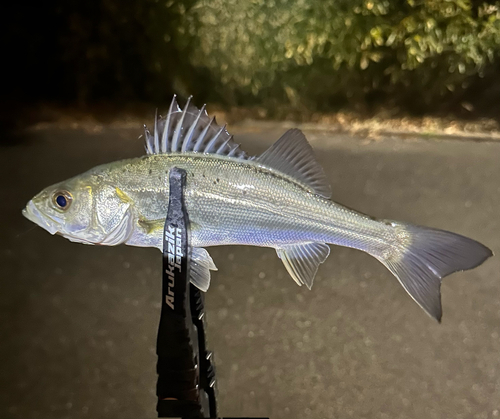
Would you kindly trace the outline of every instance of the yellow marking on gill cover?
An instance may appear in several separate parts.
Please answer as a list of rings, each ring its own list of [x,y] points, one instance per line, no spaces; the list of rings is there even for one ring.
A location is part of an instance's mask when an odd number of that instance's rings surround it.
[[[116,194],[123,203],[131,203],[132,201],[128,195],[118,187],[115,187]]]

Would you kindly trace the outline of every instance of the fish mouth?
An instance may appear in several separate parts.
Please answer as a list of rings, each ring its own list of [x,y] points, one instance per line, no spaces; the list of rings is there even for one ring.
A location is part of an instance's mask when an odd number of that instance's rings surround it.
[[[31,199],[27,205],[22,211],[23,216],[24,216],[29,220],[46,230],[53,235],[59,231],[57,226],[55,222],[48,217],[43,215],[37,208]]]

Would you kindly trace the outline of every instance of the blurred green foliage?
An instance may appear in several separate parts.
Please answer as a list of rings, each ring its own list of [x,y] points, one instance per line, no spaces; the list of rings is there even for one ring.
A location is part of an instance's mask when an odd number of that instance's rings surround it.
[[[276,109],[286,108],[298,111],[326,111],[346,106],[363,109],[379,106],[392,107],[414,112],[434,111],[467,101],[477,104],[500,99],[499,63],[500,41],[500,3],[458,0],[131,0],[126,2],[119,0],[55,0],[54,8],[39,4],[33,14],[27,17],[22,2],[14,3],[10,17],[17,15],[24,25],[11,18],[6,24],[8,35],[4,49],[14,65],[8,66],[12,82],[5,88],[18,97],[20,84],[35,97],[61,98],[86,104],[101,100],[166,102],[174,91],[182,95],[195,94],[197,101],[213,101],[231,105],[261,105],[276,115]],[[20,67],[34,69],[31,77],[21,79]],[[22,48],[8,41],[13,38],[22,39]]]
[[[194,65],[207,67],[222,96],[236,103],[263,102],[270,104],[289,103],[294,107],[324,110],[346,105],[392,102],[413,110],[435,109],[436,102],[455,100],[478,78],[483,77],[489,66],[495,66],[500,50],[500,4],[475,4],[466,0],[409,0],[405,1],[373,0],[308,0],[200,0],[193,10],[200,25],[197,34],[201,43],[191,58]]]

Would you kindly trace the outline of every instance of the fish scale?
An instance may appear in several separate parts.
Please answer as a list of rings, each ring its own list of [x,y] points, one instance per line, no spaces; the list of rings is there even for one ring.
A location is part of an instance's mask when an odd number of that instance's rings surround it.
[[[132,200],[138,212],[151,222],[162,222],[168,208],[168,171],[173,167],[184,169],[187,173],[185,199],[190,218],[195,227],[192,238],[194,246],[203,247],[230,244],[249,244],[259,246],[275,247],[281,244],[299,243],[311,241],[345,245],[363,250],[368,245],[374,244],[385,229],[388,239],[392,231],[369,217],[348,209],[317,195],[312,194],[293,181],[279,176],[251,161],[243,163],[220,156],[155,155],[145,158],[128,160],[107,168],[104,172],[97,168],[101,175],[124,191]],[[159,229],[151,235],[144,234],[138,241],[152,240],[156,248],[161,246],[162,233]],[[128,176],[123,176],[122,167],[127,166]]]

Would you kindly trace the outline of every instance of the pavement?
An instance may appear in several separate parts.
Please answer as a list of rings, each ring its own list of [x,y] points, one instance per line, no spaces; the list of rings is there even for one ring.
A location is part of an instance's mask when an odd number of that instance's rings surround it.
[[[442,288],[444,317],[441,325],[430,319],[410,298],[395,279],[378,261],[356,250],[335,247],[320,269],[312,291],[295,284],[272,249],[245,247],[218,247],[209,250],[220,271],[212,274],[212,285],[206,296],[209,348],[215,351],[221,416],[244,416],[284,418],[500,418],[500,259],[494,256],[477,269],[446,277]],[[155,346],[159,312],[161,256],[156,249],[84,246],[49,234],[20,216],[24,204],[42,188],[102,163],[143,154],[139,128],[105,127],[94,132],[80,129],[62,129],[50,126],[29,132],[0,146],[1,217],[0,272],[0,418],[155,418]],[[334,200],[370,215],[446,229],[472,237],[500,254],[500,143],[412,137],[364,139],[313,129],[305,131],[331,182]],[[249,153],[262,153],[285,129],[285,124],[238,125],[230,128]]]

